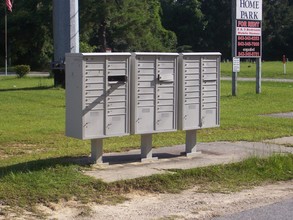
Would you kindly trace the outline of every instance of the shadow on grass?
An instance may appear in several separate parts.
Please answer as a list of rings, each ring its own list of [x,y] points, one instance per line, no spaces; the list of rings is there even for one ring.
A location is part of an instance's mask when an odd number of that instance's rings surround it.
[[[46,170],[44,169],[54,168],[58,166],[67,166],[76,165],[85,166],[85,167],[90,165],[90,161],[89,157],[62,157],[58,158],[53,158],[43,159],[32,161],[25,162],[8,166],[6,166],[0,167],[0,178],[1,178],[11,173],[27,173],[35,171]]]
[[[115,155],[111,155],[111,154],[103,156],[103,162],[110,164],[108,165],[123,164],[138,163],[142,161],[141,155],[140,153],[134,154],[129,154],[125,153],[123,154]],[[184,154],[183,152],[178,154],[168,153],[153,153],[152,157],[156,159],[168,159],[177,158],[183,155]]]
[[[54,168],[58,166],[67,166],[76,165],[84,167],[88,167],[94,163],[91,157],[83,156],[78,157],[65,157],[53,158],[43,159],[25,162],[8,166],[0,167],[0,178],[1,178],[11,173],[26,173],[30,172],[43,170],[51,168]],[[139,153],[135,154],[129,154],[125,153],[121,154],[110,154],[103,156],[103,162],[111,165],[120,164],[141,163],[141,156]],[[182,153],[178,154],[166,153],[154,153],[153,156],[154,158],[163,159],[167,159],[178,158],[184,154]]]
[[[14,88],[0,89],[0,92],[4,92],[15,91],[31,91],[42,90],[46,90],[54,88],[54,86],[39,86],[35,87],[21,88]]]

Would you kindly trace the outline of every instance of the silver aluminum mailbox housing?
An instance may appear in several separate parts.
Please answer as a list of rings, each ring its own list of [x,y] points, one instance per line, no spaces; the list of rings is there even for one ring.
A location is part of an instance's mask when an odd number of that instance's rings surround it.
[[[179,53],[156,53],[138,52],[136,53],[132,53],[132,82],[131,115],[131,133],[136,134],[149,134],[163,132],[173,131],[177,130],[177,94],[178,62]]]
[[[219,111],[220,89],[220,65],[221,53],[181,53],[180,56],[179,79],[179,110],[178,125],[180,130],[194,130],[213,127],[218,127],[220,123]]]
[[[74,54],[66,54],[66,135],[72,137],[80,139],[95,139],[107,137],[128,135],[130,132],[129,123],[129,91],[130,69],[130,63],[131,53],[76,53]]]

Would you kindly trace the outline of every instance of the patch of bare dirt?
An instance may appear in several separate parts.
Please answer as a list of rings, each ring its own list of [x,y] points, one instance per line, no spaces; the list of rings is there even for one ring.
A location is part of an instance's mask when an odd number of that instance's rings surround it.
[[[42,215],[37,216],[24,213],[18,217],[21,219],[37,219],[41,217],[47,219],[73,219],[80,220],[105,219],[109,220],[124,219],[134,220],[165,219],[211,219],[212,217],[221,216],[267,205],[284,200],[284,199],[293,198],[293,180],[291,181],[261,186],[235,193],[226,194],[218,193],[198,193],[196,188],[184,191],[179,194],[143,194],[133,193],[126,196],[130,199],[122,204],[114,205],[108,205],[90,204],[84,205],[74,201],[66,202],[61,202],[57,204],[53,204],[49,207],[39,205],[38,209]],[[11,216],[17,217],[11,213],[5,214],[1,220]]]

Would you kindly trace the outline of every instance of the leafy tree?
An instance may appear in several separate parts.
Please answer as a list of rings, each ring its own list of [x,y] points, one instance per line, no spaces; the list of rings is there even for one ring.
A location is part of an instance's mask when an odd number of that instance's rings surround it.
[[[203,22],[205,23],[205,28],[202,33],[204,41],[203,43],[204,47],[202,48],[206,51],[219,51],[222,53],[222,57],[227,58],[231,57],[231,38],[232,34],[231,13],[232,9],[231,8],[231,0],[224,0],[220,1],[216,0],[202,0],[202,5],[201,9],[204,16]]]
[[[290,2],[287,0],[266,0],[263,5],[264,9],[263,21],[263,58],[266,60],[280,60],[285,53],[288,56],[293,56],[292,48],[293,46],[292,35],[293,37],[293,11],[292,0]]]
[[[11,61],[12,64],[29,64],[35,68],[41,68],[48,67],[49,63],[52,58],[53,45],[52,34],[52,4],[50,0],[41,0],[43,1],[35,0],[20,0],[18,1],[14,1],[13,8],[13,12],[8,14],[8,22],[9,44],[9,49]],[[2,34],[4,37],[4,17],[1,16],[1,28]]]
[[[197,51],[202,49],[204,44],[204,40],[202,36],[202,31],[205,29],[204,16],[201,10],[201,1],[197,0],[161,0],[163,15],[162,20],[163,24],[166,28],[175,32],[178,40],[178,49],[183,51],[192,49],[192,50]]]
[[[176,51],[220,51],[224,58],[231,58],[231,0],[114,0],[79,0],[80,22],[80,41],[81,51],[91,52],[96,51],[104,51],[108,46],[115,51]],[[47,67],[53,56],[52,0],[16,0],[13,5],[13,12],[8,14],[8,36],[9,60],[12,65],[23,64],[28,64],[34,69],[42,69]],[[263,11],[263,59],[268,60],[280,60],[283,54],[293,60],[293,0],[264,0]],[[0,14],[0,38],[4,39],[4,13],[5,1],[1,1]],[[0,46],[0,65],[4,66],[4,41]]]
[[[92,45],[96,45],[100,51],[104,51],[106,47],[109,47],[116,51],[170,51],[175,49],[176,43],[176,38],[175,34],[167,30],[162,26],[160,16],[160,3],[156,0],[143,1],[129,0],[120,1],[109,0],[105,1],[84,0],[80,6],[81,17],[81,39],[87,41]],[[88,7],[89,3],[92,7]]]

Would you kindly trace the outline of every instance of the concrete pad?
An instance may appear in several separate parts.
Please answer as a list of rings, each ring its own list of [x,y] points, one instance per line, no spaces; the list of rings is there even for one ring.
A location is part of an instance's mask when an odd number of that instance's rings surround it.
[[[258,156],[265,157],[277,153],[293,153],[293,148],[291,148],[269,143],[247,142],[236,142],[232,143],[228,142],[216,142],[212,143],[201,143],[197,145],[197,150],[202,153],[190,158],[182,155],[185,149],[185,145],[180,145],[176,146],[153,149],[153,156],[159,159],[148,162],[140,163],[140,150],[133,150],[121,153],[109,153],[103,155],[103,160],[105,162],[110,164],[106,166],[94,165],[93,166],[91,171],[86,171],[85,174],[107,182],[111,182],[136,178],[158,174],[172,172],[172,169],[188,169],[219,164],[225,164],[233,162],[237,162],[252,156]]]
[[[277,113],[271,114],[261,115],[264,116],[272,117],[281,118],[293,118],[293,112],[288,112],[286,113]]]

